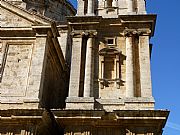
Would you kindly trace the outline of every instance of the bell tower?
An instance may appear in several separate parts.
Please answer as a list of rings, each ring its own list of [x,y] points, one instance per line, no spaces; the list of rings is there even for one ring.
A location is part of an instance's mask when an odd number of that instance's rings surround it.
[[[97,0],[77,0],[78,5],[77,10],[77,16],[85,16],[83,15],[90,16],[94,16],[96,13],[95,12],[97,4],[98,3]]]
[[[150,45],[149,41],[154,32],[154,28],[156,17],[155,15],[147,15],[145,8],[145,0],[101,0],[97,1],[93,0],[78,0],[77,16],[73,18],[68,18],[68,20],[72,29],[71,36],[72,34],[72,50],[71,69],[70,76],[69,95],[66,101],[66,107],[69,109],[104,109],[108,111],[119,110],[144,110],[154,110],[154,99],[152,95],[151,77],[150,68]]]
[[[70,135],[162,135],[169,113],[167,110],[156,110],[154,106],[155,102],[152,92],[150,62],[151,50],[152,46],[150,40],[154,35],[156,20],[156,14],[147,14],[145,0],[78,0],[77,15],[69,0],[0,0],[0,103],[0,135],[31,135],[55,135],[59,134]],[[16,6],[21,6],[26,2],[25,9]]]
[[[77,128],[73,127],[73,133],[78,131],[81,135],[85,130],[87,134],[98,135],[162,135],[162,129],[164,126],[168,116],[169,111],[155,110],[154,106],[155,102],[152,93],[150,62],[151,49],[150,38],[154,35],[154,31],[156,20],[156,15],[150,14],[152,15],[147,14],[145,0],[78,0],[78,4],[77,15],[74,17],[67,17],[68,23],[71,29],[72,51],[69,88],[68,95],[66,102],[66,110],[76,112],[74,119],[81,115],[83,118],[78,120],[81,123],[74,125],[81,127],[81,131]],[[79,109],[81,114],[77,114]]]
[[[118,16],[119,15],[124,15],[141,14],[146,14],[145,4],[145,0],[99,0],[98,4],[98,8],[97,9],[98,15],[109,18],[113,18]]]

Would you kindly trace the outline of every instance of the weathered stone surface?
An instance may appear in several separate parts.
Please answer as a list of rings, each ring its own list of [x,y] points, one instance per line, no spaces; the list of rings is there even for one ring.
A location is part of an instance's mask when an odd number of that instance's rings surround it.
[[[33,23],[28,21],[25,19],[19,16],[14,14],[14,13],[9,12],[8,10],[4,9],[1,7],[0,8],[0,26],[3,27],[27,27],[32,25]]]
[[[34,135],[36,134],[43,135],[59,134],[72,135],[141,135],[161,135],[168,116],[168,111],[159,111],[154,109],[154,99],[152,95],[150,67],[149,40],[154,34],[156,15],[146,15],[145,0],[78,0],[78,5],[77,16],[69,16],[75,15],[75,11],[71,4],[65,0],[39,0],[35,1],[31,0],[1,0],[0,3],[0,134]],[[46,108],[45,112],[42,108]],[[65,17],[66,15],[71,17]]]
[[[27,87],[29,76],[29,69],[32,56],[32,50],[33,46],[31,44],[27,45],[22,44],[18,45],[17,44],[11,45],[13,44],[7,44],[6,47],[6,52],[4,52],[5,65],[3,75],[3,77],[1,81],[1,87],[0,85],[1,92],[1,96],[6,96],[4,97],[13,96],[25,96],[26,94]]]
[[[60,108],[64,107],[65,98],[67,95],[68,73],[64,67],[66,67],[61,49],[57,39],[58,32],[51,29],[51,22],[47,18],[38,16],[30,13],[20,8],[13,5],[13,2],[11,3],[5,1],[1,1],[0,6],[1,22],[0,20],[1,25],[0,36],[1,42],[0,58],[1,62],[0,69],[0,104],[1,108],[6,109],[10,109],[17,108],[21,109],[34,108],[39,108],[40,104],[44,107],[51,108]],[[53,84],[54,80],[61,83],[54,83]],[[48,99],[46,95],[51,95]],[[52,103],[52,99],[57,99],[55,100]],[[35,25],[39,22],[38,26]],[[49,29],[51,32],[48,33]],[[47,92],[51,91],[52,93]],[[40,27],[41,29],[37,28]]]

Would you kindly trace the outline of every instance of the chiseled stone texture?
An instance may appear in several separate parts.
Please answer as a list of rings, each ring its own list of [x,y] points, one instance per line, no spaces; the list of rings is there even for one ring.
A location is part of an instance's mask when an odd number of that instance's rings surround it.
[[[13,12],[8,12],[10,11],[3,9],[1,6],[0,11],[0,26],[3,27],[29,27],[34,23],[32,23],[25,19],[17,15],[12,13]]]
[[[97,13],[99,16],[103,16],[105,18],[118,18],[118,15],[126,15],[139,14],[137,15],[142,14],[148,14],[146,13],[145,0],[105,0],[107,1],[102,0],[98,0],[98,4]]]
[[[133,110],[154,110],[154,100],[152,96],[150,69],[149,37],[150,37],[153,31],[148,23],[149,20],[153,20],[154,16],[138,15],[130,15],[126,16],[122,15],[117,20],[116,18],[90,17],[79,16],[77,17],[68,17],[69,24],[72,29],[72,53],[71,66],[70,81],[69,94],[66,103],[68,109],[77,109],[79,104],[79,109],[88,109],[87,107],[81,107],[84,106],[81,101],[77,100],[77,102],[69,102],[69,99],[76,97],[77,98],[85,98],[84,93],[91,91],[92,86],[93,94],[88,97],[95,97],[94,105],[94,109],[104,109],[108,111],[111,111],[120,109],[124,110],[128,109]],[[93,42],[92,47],[93,52],[92,56],[94,59],[90,65],[87,55],[88,51],[88,40],[93,37],[88,33],[97,33],[94,36],[95,42]],[[92,75],[94,76],[90,78],[89,77],[88,81],[93,80],[93,85],[89,88],[85,84],[85,79]],[[86,77],[86,68],[82,64],[89,65],[89,68],[94,68],[92,73],[88,72]],[[85,45],[86,50],[82,50]],[[143,25],[140,23],[144,20]],[[89,110],[93,110],[90,106]],[[82,90],[82,85],[84,87]]]
[[[112,112],[106,112],[102,110],[96,110],[90,111],[84,110],[51,110],[53,111],[47,110],[39,110],[41,109],[36,110],[30,109],[32,110],[8,110],[0,111],[0,116],[3,116],[0,123],[0,133],[4,135],[5,134],[27,135],[31,134],[32,135],[53,135],[59,134],[70,135],[118,135],[130,135],[134,134],[149,135],[162,135],[161,129],[164,125],[166,121],[166,117],[168,116],[169,112],[160,110],[153,111],[143,110],[144,111],[136,110],[137,111],[129,110],[119,110]],[[12,123],[10,127],[8,123]]]
[[[0,42],[0,109],[36,109],[40,107],[53,108],[64,108],[65,104],[65,97],[67,97],[68,87],[68,72],[69,70],[65,62],[65,54],[62,52],[60,44],[63,42],[58,42],[59,33],[54,28],[51,23],[50,19],[28,12],[23,9],[18,7],[15,3],[11,1],[11,3],[5,1],[1,1],[0,6],[0,25],[1,23]],[[68,39],[66,33],[65,35],[66,39]],[[66,45],[63,44],[65,48]]]
[[[75,11],[71,4],[65,0],[24,0],[1,0],[0,3],[0,134],[13,135],[54,135],[58,134],[75,135],[161,135],[169,113],[169,111],[159,111],[154,109],[154,101],[152,94],[150,68],[149,38],[153,36],[156,15],[146,15],[145,4],[145,0],[99,0],[99,2],[94,0],[78,0],[78,9],[77,16],[66,17],[64,16],[75,15]]]
[[[3,66],[1,71],[2,75],[1,83],[0,87],[1,95],[1,101],[2,105],[0,106],[7,108],[13,108],[11,107],[17,108],[19,105],[19,108],[24,108],[22,107],[28,108],[22,104],[27,102],[27,107],[32,101],[32,106],[29,107],[32,108],[34,107],[37,108],[39,103],[39,97],[38,99],[39,94],[41,79],[41,75],[43,64],[44,55],[45,49],[45,45],[46,39],[42,38],[42,39],[38,40],[38,38],[34,44],[34,41],[28,43],[21,41],[13,43],[13,42],[4,41],[3,43],[5,48],[3,54]],[[4,105],[2,104],[7,104],[9,103],[12,105]],[[38,105],[34,106],[33,104],[35,103]]]
[[[53,19],[51,20],[60,21],[64,21],[66,20],[65,16],[73,16],[75,13],[76,12],[73,6],[68,1],[64,0],[32,0],[24,0],[26,1],[20,0],[5,0],[12,4],[17,6],[21,8],[23,8],[29,12],[36,14],[39,14],[47,17]]]

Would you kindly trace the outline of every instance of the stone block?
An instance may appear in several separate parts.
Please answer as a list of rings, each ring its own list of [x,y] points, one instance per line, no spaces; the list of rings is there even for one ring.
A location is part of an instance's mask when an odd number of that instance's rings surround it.
[[[66,109],[75,110],[82,110],[80,109],[85,110],[93,110],[94,108],[94,98],[92,97],[68,97],[66,100]]]

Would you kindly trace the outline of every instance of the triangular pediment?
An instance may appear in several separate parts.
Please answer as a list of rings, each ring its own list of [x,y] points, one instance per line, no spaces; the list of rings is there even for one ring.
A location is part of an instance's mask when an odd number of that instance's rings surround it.
[[[0,1],[0,27],[29,27],[33,25],[47,25],[51,23],[51,20],[41,15],[34,14],[29,12],[22,8],[16,6],[8,2],[4,1]]]

